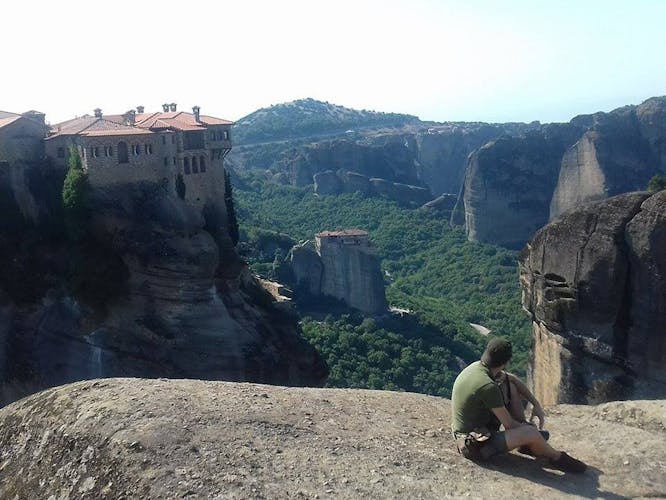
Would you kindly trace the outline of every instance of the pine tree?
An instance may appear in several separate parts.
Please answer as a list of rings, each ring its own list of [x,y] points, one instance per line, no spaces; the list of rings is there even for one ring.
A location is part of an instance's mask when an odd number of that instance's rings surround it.
[[[186,190],[186,186],[184,182],[182,174],[179,173],[176,178],[175,184],[176,192],[180,199],[185,199]]]
[[[649,182],[647,186],[647,190],[651,192],[655,192],[660,191],[666,189],[666,175],[656,174],[658,175],[653,176]]]
[[[224,199],[227,213],[229,232],[231,238],[234,245],[237,245],[239,238],[239,228],[236,214],[233,199],[233,193],[229,171],[225,171],[225,192]]]

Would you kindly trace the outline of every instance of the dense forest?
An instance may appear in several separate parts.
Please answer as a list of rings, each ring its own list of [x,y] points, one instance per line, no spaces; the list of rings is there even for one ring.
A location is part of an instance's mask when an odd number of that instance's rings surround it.
[[[241,230],[241,248],[253,270],[261,275],[274,278],[278,276],[281,262],[294,242],[312,238],[315,233],[326,229],[357,228],[368,230],[381,258],[387,286],[387,296],[390,306],[411,311],[402,317],[396,314],[376,319],[364,318],[352,311],[327,314],[325,306],[309,303],[300,306],[304,334],[325,357],[331,369],[329,385],[339,387],[361,387],[415,391],[448,396],[455,375],[462,365],[475,359],[480,353],[487,339],[474,330],[468,323],[481,324],[491,329],[494,334],[505,335],[514,341],[515,354],[511,369],[520,373],[524,372],[529,344],[528,320],[521,309],[517,270],[517,253],[494,246],[468,243],[462,230],[450,228],[446,217],[425,211],[402,208],[383,198],[365,198],[357,193],[338,196],[317,196],[309,189],[267,183],[259,174],[245,173],[236,177],[234,193]]]

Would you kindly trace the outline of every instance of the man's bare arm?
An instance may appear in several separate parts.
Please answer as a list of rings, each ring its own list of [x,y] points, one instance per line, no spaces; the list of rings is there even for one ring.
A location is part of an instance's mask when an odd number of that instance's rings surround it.
[[[509,381],[514,384],[514,385],[523,398],[524,398],[532,404],[532,418],[536,417],[539,421],[539,429],[542,429],[545,422],[545,415],[544,411],[536,397],[531,392],[528,388],[518,377],[511,373],[506,372]]]
[[[524,424],[514,419],[509,412],[506,407],[502,406],[503,407],[492,408],[492,411],[506,430],[511,429],[518,427]]]

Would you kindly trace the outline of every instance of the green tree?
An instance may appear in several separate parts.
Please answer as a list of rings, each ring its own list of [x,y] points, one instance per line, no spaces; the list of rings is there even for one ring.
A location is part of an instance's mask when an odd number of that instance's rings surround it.
[[[79,242],[86,238],[88,233],[89,219],[89,209],[90,187],[87,174],[83,171],[81,158],[77,148],[71,146],[68,164],[69,168],[63,186],[62,197],[65,219],[65,224],[69,237],[74,241]]]
[[[186,186],[183,179],[182,174],[179,173],[176,177],[176,178],[175,184],[176,192],[179,198],[184,200],[185,198],[186,190]]]
[[[651,192],[655,192],[660,191],[666,189],[666,175],[660,174],[656,174],[658,175],[653,176],[649,182],[647,186],[647,190]]]
[[[229,232],[231,238],[234,245],[238,244],[239,238],[239,227],[233,199],[233,193],[229,171],[225,171],[225,192],[224,199],[227,213]]]

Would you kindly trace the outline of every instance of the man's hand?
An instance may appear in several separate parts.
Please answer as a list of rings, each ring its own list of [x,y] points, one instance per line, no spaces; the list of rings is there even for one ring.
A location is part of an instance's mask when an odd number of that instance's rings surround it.
[[[545,422],[545,414],[543,408],[538,404],[534,405],[533,403],[531,415],[529,421],[532,422],[536,417],[539,421],[538,428],[542,430]]]

